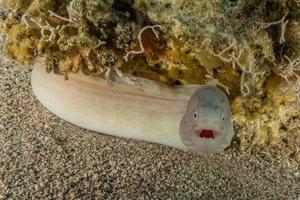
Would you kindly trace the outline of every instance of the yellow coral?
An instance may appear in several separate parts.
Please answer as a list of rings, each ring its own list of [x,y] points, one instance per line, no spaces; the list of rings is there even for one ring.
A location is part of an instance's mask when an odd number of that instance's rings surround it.
[[[32,60],[34,56],[34,51],[36,47],[38,40],[37,38],[38,34],[37,32],[31,29],[27,29],[23,26],[19,24],[17,25],[13,25],[9,31],[7,32],[10,36],[10,40],[8,42],[6,46],[7,53],[13,58],[24,64],[29,64]]]

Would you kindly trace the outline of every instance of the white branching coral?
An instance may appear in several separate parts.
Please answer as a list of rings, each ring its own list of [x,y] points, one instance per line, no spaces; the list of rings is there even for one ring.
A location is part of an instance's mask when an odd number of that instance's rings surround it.
[[[50,10],[48,10],[48,11],[50,15],[50,16],[54,16],[64,21],[68,22],[73,23],[73,20],[70,15],[69,18],[66,18],[59,15]]]
[[[27,26],[25,27],[28,28],[30,27],[28,20],[27,22],[27,12],[26,12],[22,15],[21,19],[21,23],[23,23]]]
[[[106,44],[106,42],[104,41],[98,40],[98,41],[97,45],[89,49],[86,54],[86,57],[89,57],[91,52],[94,50],[98,49],[99,47]]]
[[[82,16],[82,11],[78,11],[75,6],[76,0],[72,0],[67,8],[68,13],[70,17],[70,19],[72,19],[76,21],[80,19]]]
[[[42,25],[41,23],[41,19],[40,18],[39,22],[36,20],[32,18],[30,18],[30,21],[34,22],[40,29],[41,30],[41,34],[44,39],[45,37],[47,41],[52,41],[54,38],[57,32],[60,28],[60,26],[54,27],[51,26],[48,21],[45,21],[46,25]],[[49,31],[50,32],[49,36],[47,36],[46,31]],[[29,24],[28,25],[29,27]]]
[[[243,70],[240,80],[240,90],[242,94],[244,97],[250,94],[250,89],[248,85],[244,80],[245,78],[245,73]]]
[[[56,34],[61,27],[60,25],[59,25],[55,27],[51,26],[49,22],[46,19],[45,22],[46,25],[42,25],[42,19],[39,19],[39,21],[29,16],[27,12],[26,12],[22,15],[21,19],[21,23],[24,23],[27,29],[28,28],[32,27],[31,24],[32,21],[36,26],[40,28],[42,37],[45,38],[47,38],[47,41],[52,41],[54,38]],[[74,23],[73,19],[76,19],[69,14],[69,19],[64,17],[60,16],[52,11],[48,10],[50,16],[54,16],[64,21],[66,21],[70,23]],[[48,37],[46,33],[48,30],[50,33]]]
[[[288,87],[284,88],[284,92],[285,91],[289,90],[291,88],[294,90],[296,98],[297,98],[297,105],[300,106],[300,74],[299,76],[300,70],[300,57],[294,60],[292,60],[287,56],[285,54],[284,58],[289,62],[278,67],[277,71],[279,71],[279,75],[286,81]]]
[[[77,10],[74,6],[76,0],[72,0],[67,7],[68,18],[61,16],[50,10],[48,10],[48,11],[50,15],[50,16],[54,16],[64,21],[71,23],[73,23],[77,21],[82,17],[82,13]]]
[[[239,49],[237,54],[234,48],[236,45],[236,41],[234,40],[229,46],[224,49],[219,53],[215,54],[217,53],[212,52],[213,55],[217,57],[222,61],[226,63],[231,63],[233,69],[236,69],[237,67],[242,71],[240,79],[240,91],[243,96],[248,96],[251,92],[250,88],[246,80],[245,79],[246,74],[249,74],[254,80],[261,72],[257,72],[255,69],[255,60],[254,58],[250,58],[247,60],[247,64],[245,64],[241,63],[241,57],[243,53],[243,50]]]
[[[234,61],[232,57],[232,54],[229,54],[228,57],[226,57],[223,55],[227,53],[228,55],[228,51],[232,51],[235,45],[236,45],[236,41],[234,40],[230,45],[219,53],[217,54],[213,52],[211,53],[215,56],[219,58],[224,62],[227,63],[231,63],[232,61],[232,67],[235,69],[235,62],[233,62]]]
[[[127,53],[124,57],[123,57],[126,62],[127,62],[130,55],[132,54],[137,55],[135,54],[140,54],[144,53],[145,49],[142,42],[142,35],[145,30],[150,29],[152,30],[156,37],[157,38],[159,39],[159,36],[155,29],[155,28],[159,27],[157,28],[163,28],[159,25],[155,25],[151,26],[147,26],[143,27],[139,33],[138,34],[138,43],[139,41],[140,50],[138,51],[133,50],[128,52]]]
[[[272,22],[258,22],[258,23],[261,27],[258,29],[265,29],[270,27],[271,26],[280,24],[281,26],[281,33],[279,41],[280,44],[283,44],[285,41],[285,35],[286,27],[289,22],[289,20],[286,20],[287,15],[288,17],[289,12],[287,12],[280,20]]]

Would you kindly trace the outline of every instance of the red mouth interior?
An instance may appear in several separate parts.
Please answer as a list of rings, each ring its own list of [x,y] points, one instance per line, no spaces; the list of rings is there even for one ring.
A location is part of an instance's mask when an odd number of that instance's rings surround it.
[[[196,131],[197,135],[201,138],[215,138],[214,131],[212,130],[203,129],[201,130]]]

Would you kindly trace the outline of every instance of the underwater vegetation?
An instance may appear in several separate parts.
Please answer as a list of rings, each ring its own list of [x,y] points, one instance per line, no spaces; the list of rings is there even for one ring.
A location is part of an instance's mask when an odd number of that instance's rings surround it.
[[[92,75],[110,80],[110,74],[113,70],[120,74],[125,73],[160,81],[169,85],[192,84],[204,84],[217,78],[219,87],[225,91],[230,98],[236,132],[235,146],[244,151],[250,151],[256,148],[260,148],[275,155],[290,157],[300,160],[299,144],[300,140],[300,0],[202,0],[194,1],[172,0],[15,0],[4,0],[9,13],[0,13],[1,30],[9,37],[5,45],[7,55],[25,66],[33,63],[37,57],[44,57],[48,72],[65,75],[81,71],[88,75]]]

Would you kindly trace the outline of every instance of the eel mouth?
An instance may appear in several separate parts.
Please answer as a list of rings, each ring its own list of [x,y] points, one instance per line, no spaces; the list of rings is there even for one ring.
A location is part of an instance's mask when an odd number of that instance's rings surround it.
[[[209,139],[213,139],[221,135],[222,134],[218,131],[217,131],[210,129],[199,129],[201,130],[196,130],[194,131],[195,135],[196,135],[201,138]]]

